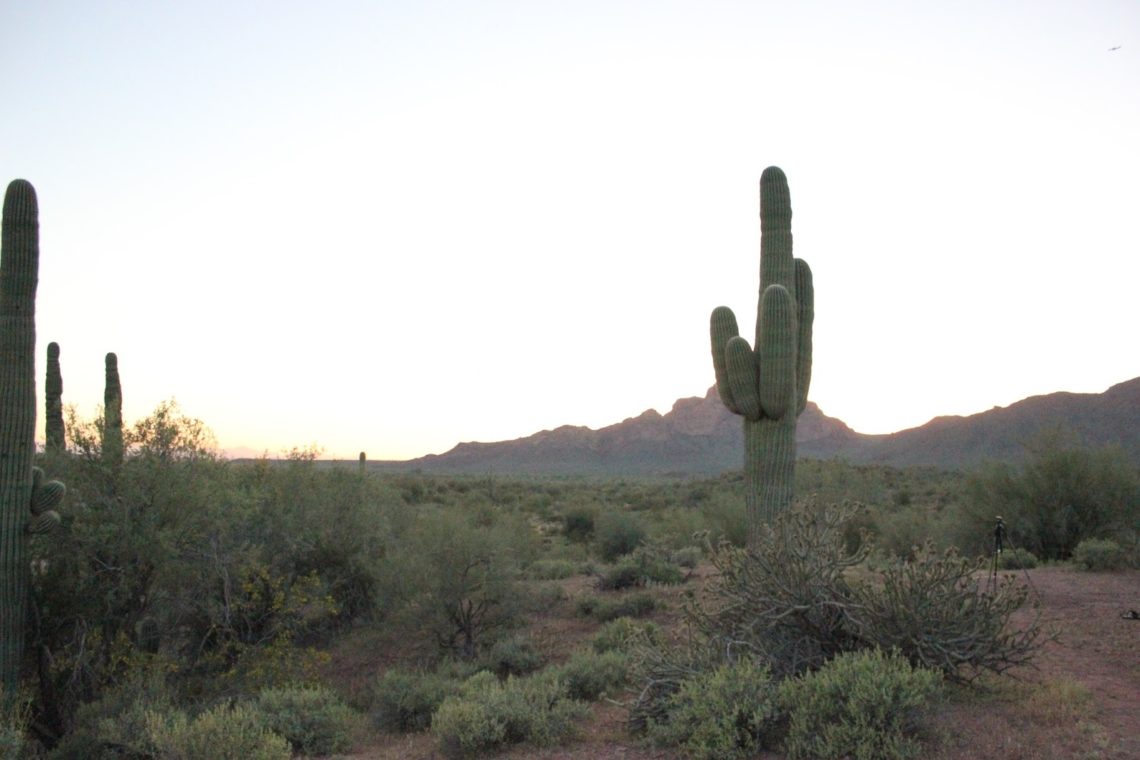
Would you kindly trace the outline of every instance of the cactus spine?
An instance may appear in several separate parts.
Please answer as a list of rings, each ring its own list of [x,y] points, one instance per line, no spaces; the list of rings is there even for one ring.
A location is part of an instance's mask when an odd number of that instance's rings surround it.
[[[793,258],[790,195],[784,171],[771,166],[763,172],[760,185],[761,251],[759,299],[755,343],[751,346],[739,333],[735,316],[729,307],[717,307],[711,315],[710,328],[713,360],[719,396],[727,408],[744,418],[746,497],[750,543],[760,528],[789,507],[793,497],[796,450],[795,435],[797,418],[806,405],[811,369],[811,346],[814,300],[811,271],[805,261]]]
[[[122,394],[116,354],[112,352],[105,355],[105,380],[102,454],[105,466],[113,473],[118,471],[123,461],[122,402]]]
[[[23,648],[29,584],[29,561],[27,555],[28,512],[33,493],[33,464],[36,406],[34,368],[35,334],[35,298],[38,274],[38,206],[34,188],[25,180],[14,180],[8,185],[3,204],[2,237],[0,244],[0,688],[0,706],[16,693]]]
[[[59,453],[65,451],[65,432],[62,407],[62,392],[63,388],[59,357],[60,353],[59,345],[52,341],[47,348],[47,360],[45,384],[45,449],[49,452]]]

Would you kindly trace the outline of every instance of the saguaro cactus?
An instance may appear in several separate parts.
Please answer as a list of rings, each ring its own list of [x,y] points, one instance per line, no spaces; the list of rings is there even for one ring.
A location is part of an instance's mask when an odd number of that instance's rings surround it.
[[[33,469],[36,406],[35,385],[35,299],[38,276],[38,204],[33,186],[25,180],[14,180],[7,188],[3,205],[2,238],[0,242],[0,704],[15,695],[24,641],[30,566],[27,554],[27,533],[50,529],[59,519],[52,509],[61,500],[64,486],[57,482],[42,484],[42,473]]]
[[[45,384],[45,449],[49,452],[62,452],[65,448],[65,432],[62,407],[62,392],[63,388],[59,357],[60,353],[59,345],[52,341],[47,348],[47,360]]]
[[[104,421],[103,426],[102,454],[105,465],[113,472],[117,471],[123,462],[122,401],[122,392],[118,369],[116,353],[106,353],[105,363]]]
[[[719,396],[728,409],[743,417],[745,448],[746,500],[750,539],[755,536],[759,528],[788,507],[793,499],[796,450],[795,433],[797,418],[806,405],[811,369],[811,343],[814,301],[811,271],[805,261],[793,258],[790,196],[784,171],[771,166],[763,172],[760,183],[761,250],[759,302],[754,346],[739,334],[736,318],[729,307],[719,306],[711,313],[710,328],[713,360]]]

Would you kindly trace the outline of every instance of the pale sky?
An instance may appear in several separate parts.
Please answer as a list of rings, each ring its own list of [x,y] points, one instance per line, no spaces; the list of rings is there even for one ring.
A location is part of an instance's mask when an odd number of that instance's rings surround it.
[[[861,432],[889,432],[1058,390],[1096,392],[1140,374],[1140,1],[932,2],[668,2],[292,2],[69,2],[0,0],[0,178],[28,178],[39,193],[41,234],[37,383],[42,398],[46,344],[60,342],[65,402],[92,418],[102,400],[104,353],[118,353],[128,422],[172,398],[214,431],[221,446],[270,452],[315,444],[330,458],[401,459],[445,451],[461,441],[512,439],[564,424],[600,427],[705,391],[714,382],[707,334],[710,310],[727,303],[751,336],[759,268],[758,179],[765,166],[780,165],[790,178],[796,251],[815,271],[816,307],[813,401]]]

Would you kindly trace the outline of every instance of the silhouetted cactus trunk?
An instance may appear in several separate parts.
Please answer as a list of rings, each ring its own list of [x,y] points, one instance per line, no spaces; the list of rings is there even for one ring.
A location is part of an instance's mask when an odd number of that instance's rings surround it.
[[[25,527],[31,498],[36,404],[34,372],[35,330],[35,300],[38,272],[38,208],[34,188],[25,180],[14,180],[8,187],[4,198],[0,258],[0,680],[4,689],[0,697],[10,697],[16,692],[24,643],[29,573]]]
[[[122,465],[124,453],[123,449],[122,394],[116,353],[107,353],[105,359],[105,381],[102,453],[104,463],[112,474],[117,473]]]
[[[743,417],[745,449],[746,503],[751,543],[759,529],[789,507],[794,496],[795,436],[797,417],[805,409],[810,382],[812,325],[814,317],[814,296],[810,269],[804,261],[792,257],[791,208],[786,176],[778,167],[769,167],[762,175],[760,186],[761,247],[760,286],[755,345],[740,337],[735,316],[727,306],[713,310],[710,326],[713,359],[719,396],[727,408]]]
[[[47,348],[47,362],[45,384],[45,450],[50,453],[59,453],[65,451],[65,431],[62,406],[62,392],[63,388],[59,356],[60,350],[57,343],[51,341]]]

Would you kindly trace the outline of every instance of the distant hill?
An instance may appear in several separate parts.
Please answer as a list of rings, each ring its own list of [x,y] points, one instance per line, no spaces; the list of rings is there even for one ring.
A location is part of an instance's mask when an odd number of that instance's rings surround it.
[[[379,468],[456,473],[627,475],[709,475],[742,466],[741,421],[723,407],[713,387],[703,398],[682,398],[664,415],[653,410],[600,429],[565,426],[511,441],[462,443],[447,452],[400,463],[375,463]],[[939,417],[922,426],[887,435],[859,435],[838,419],[827,416],[812,402],[800,417],[797,432],[799,456],[822,459],[841,458],[854,463],[875,463],[899,466],[928,465],[949,469],[968,468],[988,459],[1015,460],[1022,454],[1022,443],[1039,431],[1061,426],[1091,445],[1117,444],[1140,465],[1140,377],[1096,394],[1057,393],[1032,397],[1008,406],[964,417]]]

